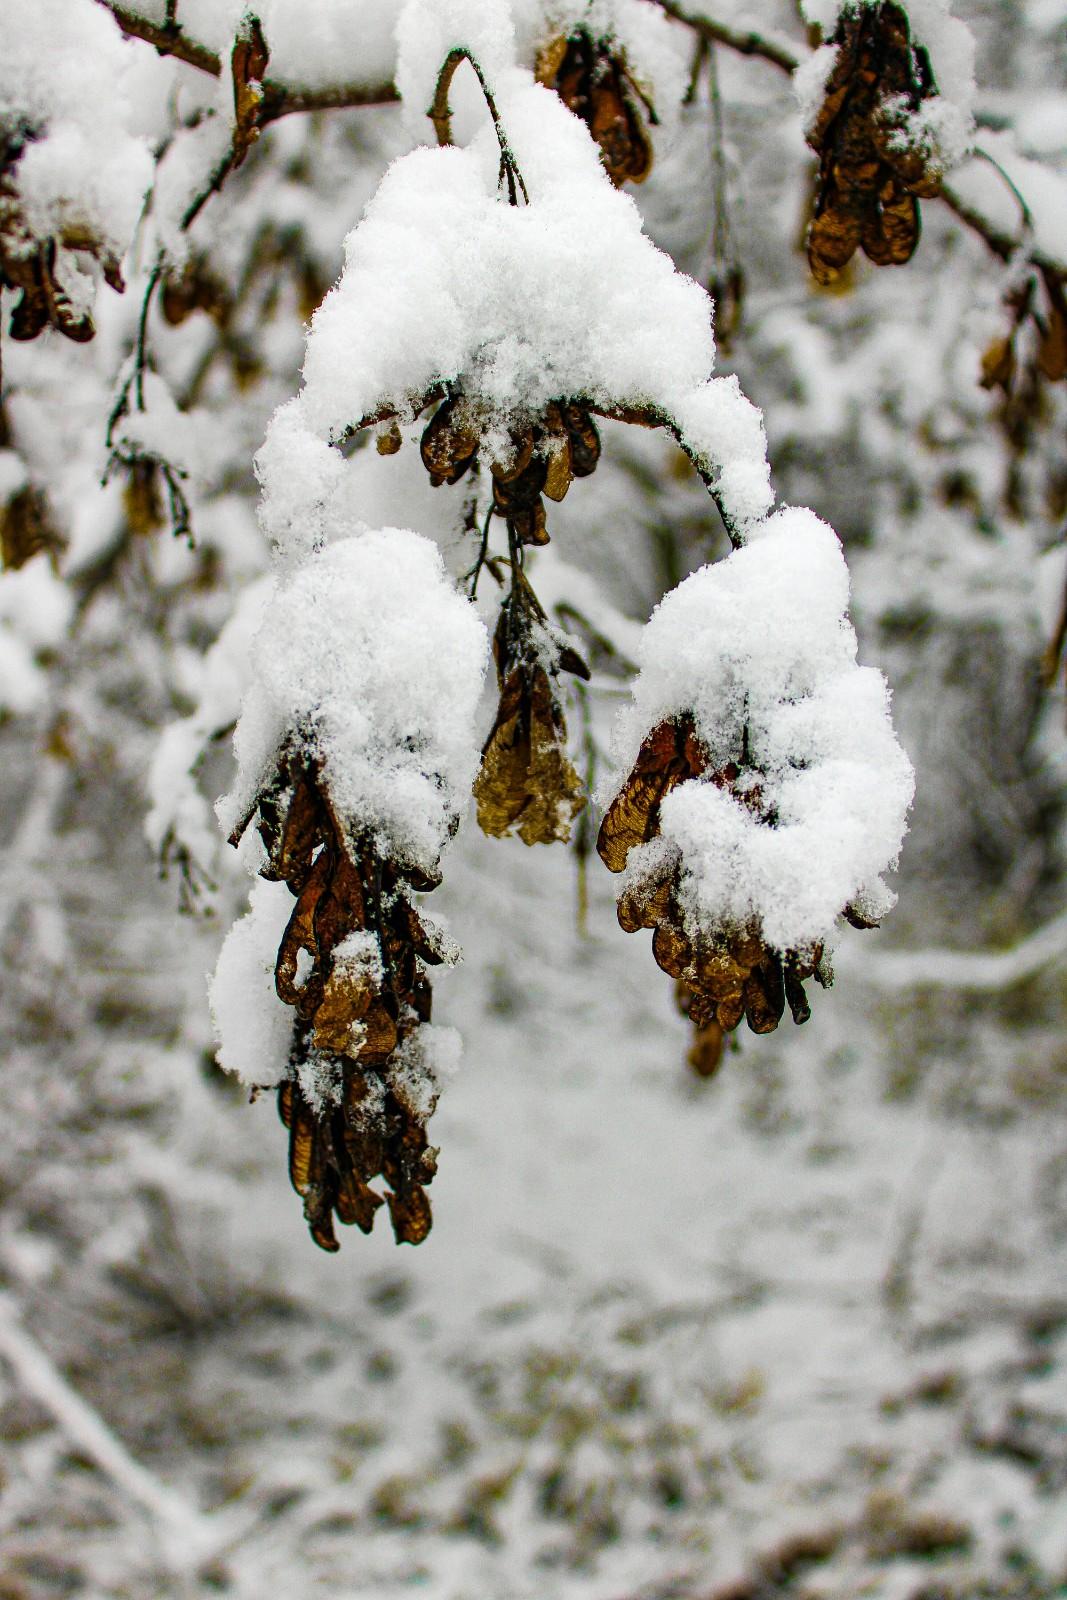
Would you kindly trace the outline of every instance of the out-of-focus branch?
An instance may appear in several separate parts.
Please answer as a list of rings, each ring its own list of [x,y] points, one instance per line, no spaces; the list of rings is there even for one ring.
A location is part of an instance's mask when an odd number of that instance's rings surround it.
[[[344,84],[312,89],[284,85],[267,78],[263,84],[263,96],[259,122],[264,126],[286,115],[337,109],[349,109],[397,103],[400,97],[393,83],[367,84]]]
[[[1027,248],[1025,242],[1002,231],[947,186],[942,186],[939,197],[958,220],[981,237],[989,249],[1003,261],[1008,261],[1019,252],[1035,266],[1057,277],[1062,277],[1067,271],[1067,264],[1054,258],[1035,248]]]
[[[265,79],[259,121],[264,126],[286,115],[394,103],[400,98],[393,83],[371,84],[341,84],[312,89]],[[189,36],[179,22],[163,23],[154,22],[111,0],[98,0],[114,17],[121,31],[128,37],[137,38],[149,43],[162,55],[170,55],[217,78],[222,72],[222,60],[218,54]]]
[[[910,951],[868,952],[850,976],[887,991],[927,988],[946,989],[974,993],[994,993],[1009,989],[1036,976],[1047,967],[1067,956],[1067,916],[1065,912],[1031,935],[1006,950],[965,952],[938,948]]]
[[[220,76],[222,69],[221,58],[213,51],[188,36],[178,21],[154,22],[112,0],[98,0],[113,16],[124,35],[140,39],[152,44],[160,55],[170,55],[214,76]]]
[[[800,63],[800,58],[786,46],[753,31],[735,29],[679,4],[674,0],[654,0],[670,18],[687,26],[706,40],[720,44],[741,54],[765,60],[786,73],[792,73]]]

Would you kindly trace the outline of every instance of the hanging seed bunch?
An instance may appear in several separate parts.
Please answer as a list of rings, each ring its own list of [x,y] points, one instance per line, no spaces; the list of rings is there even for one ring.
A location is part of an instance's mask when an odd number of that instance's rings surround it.
[[[328,1252],[338,1249],[333,1218],[369,1233],[383,1197],[370,1188],[371,1181],[382,1176],[396,1241],[418,1244],[429,1232],[432,1218],[425,1187],[435,1174],[437,1152],[428,1145],[426,1123],[437,1101],[419,1067],[418,1029],[430,1020],[432,995],[426,969],[443,961],[442,951],[413,904],[411,894],[435,888],[435,882],[380,856],[369,841],[354,845],[339,821],[320,768],[295,748],[284,756],[274,777],[257,799],[258,827],[267,857],[260,876],[285,883],[297,900],[278,951],[275,975],[278,997],[296,1013],[289,1075],[278,1088],[279,1112],[290,1134],[289,1171],[315,1242]]]
[[[809,266],[818,284],[832,284],[859,248],[877,266],[906,264],[914,253],[920,237],[919,199],[936,197],[940,189],[942,171],[929,139],[915,133],[914,114],[937,93],[927,50],[912,42],[907,14],[890,0],[844,8],[830,42],[838,50],[814,124],[807,130],[807,141],[820,160],[813,219],[807,241]]]
[[[1027,514],[1027,497],[1023,481],[1025,465],[1038,430],[1049,422],[1052,411],[1047,385],[1061,384],[1067,376],[1067,297],[1064,276],[1045,266],[1013,285],[1003,300],[1008,326],[993,339],[981,358],[981,385],[999,395],[995,417],[1012,453],[1005,498],[1008,512],[1022,517]],[[1053,479],[1048,486],[1048,512],[1057,519],[1064,514],[1063,494]]]
[[[543,545],[549,541],[544,500],[562,501],[574,479],[588,477],[595,470],[600,454],[600,436],[590,413],[577,403],[551,402],[537,418],[505,427],[502,443],[499,430],[491,430],[490,420],[477,402],[456,391],[439,405],[421,437],[421,458],[434,487],[458,483],[488,444],[492,484],[492,512],[506,521],[510,542],[516,546]],[[379,438],[379,449],[391,454],[399,445],[399,435],[388,433]]]
[[[482,754],[482,763],[474,788],[479,825],[486,834],[499,838],[516,832],[527,845],[569,840],[573,820],[587,801],[581,779],[567,755],[567,732],[558,692],[558,672],[567,671],[587,680],[590,672],[584,662],[551,626],[521,570],[516,568],[510,594],[502,606],[493,644],[500,695],[496,717]]]
[[[891,731],[884,679],[856,663],[856,638],[847,620],[848,574],[835,534],[810,513],[790,507],[769,517],[755,540],[719,562],[693,573],[662,601],[646,626],[632,704],[621,713],[614,740],[618,771],[596,844],[608,870],[625,875],[618,901],[618,920],[626,932],[650,929],[654,960],[676,984],[679,1003],[696,1030],[691,1062],[703,1076],[715,1070],[724,1037],[744,1023],[757,1034],[774,1031],[788,1010],[796,1024],[808,1019],[807,980],[830,984],[827,949],[841,918],[872,927],[893,902],[881,878],[899,848],[913,785],[911,770]]]
[[[251,937],[259,974],[270,958],[275,982],[257,1004],[272,1032],[250,1048],[243,1018],[215,1010],[224,1060],[251,1085],[278,1084],[279,1109],[290,1133],[289,1171],[316,1243],[334,1251],[336,1220],[369,1231],[384,1200],[398,1242],[419,1243],[432,1225],[426,1190],[437,1161],[426,1134],[448,1049],[448,1032],[431,1027],[430,969],[458,956],[415,904],[441,881],[441,856],[467,805],[478,762],[475,722],[488,656],[487,632],[470,601],[455,589],[432,542],[404,529],[379,529],[353,535],[317,552],[275,584],[251,647],[251,673],[237,729],[238,778],[221,809],[235,845],[258,818],[258,876],[288,888],[278,920],[256,923],[256,902],[222,949],[216,983],[228,995]]]
[[[79,343],[93,339],[96,330],[88,310],[73,304],[59,268],[60,247],[90,255],[99,262],[108,285],[120,293],[125,287],[117,258],[89,228],[68,226],[59,237],[37,238],[29,226],[17,187],[17,165],[27,146],[39,138],[39,131],[23,121],[0,126],[0,286],[21,292],[12,309],[7,332],[18,341],[31,341],[48,327]]]
[[[554,89],[568,109],[585,122],[599,149],[604,167],[616,188],[628,181],[640,183],[648,176],[653,164],[653,149],[643,123],[642,110],[650,125],[657,121],[653,107],[638,87],[617,44],[612,41],[593,37],[586,29],[555,39],[540,52],[536,70],[539,81]]]
[[[788,1004],[794,1023],[804,1023],[811,1013],[802,984],[811,976],[825,986],[829,980],[820,945],[781,953],[767,945],[754,923],[710,932],[694,928],[681,895],[682,858],[679,851],[669,847],[653,854],[649,869],[632,878],[619,897],[617,915],[625,932],[653,929],[652,953],[659,967],[679,984],[679,1004],[698,1032],[690,1060],[700,1075],[708,1076],[717,1064],[723,1036],[744,1021],[755,1034],[776,1029]],[[679,784],[699,778],[728,793],[768,827],[775,820],[764,812],[759,772],[732,762],[712,772],[691,716],[662,722],[646,738],[626,783],[606,813],[597,840],[598,854],[612,872],[623,872],[631,849],[659,839],[662,800]]]

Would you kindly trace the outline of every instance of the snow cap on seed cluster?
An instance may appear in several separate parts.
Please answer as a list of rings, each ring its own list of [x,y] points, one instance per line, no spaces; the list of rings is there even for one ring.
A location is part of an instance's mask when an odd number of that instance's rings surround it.
[[[447,577],[436,545],[416,533],[385,528],[352,536],[316,553],[278,580],[252,647],[253,671],[235,737],[238,770],[234,790],[220,804],[220,820],[228,831],[246,816],[288,742],[317,765],[340,822],[352,839],[369,839],[382,857],[433,874],[456,823],[466,809],[479,758],[474,718],[488,659],[488,635],[474,608]]]
[[[767,943],[783,951],[827,942],[844,907],[859,904],[872,919],[888,910],[893,898],[880,879],[898,856],[913,788],[913,773],[890,725],[887,685],[879,672],[856,664],[856,638],[847,617],[848,574],[836,534],[810,511],[786,508],[767,519],[747,546],[691,575],[661,602],[645,630],[632,704],[620,717],[613,754],[620,781],[631,768],[646,734],[664,721],[691,713],[698,738],[709,754],[708,775],[679,784],[663,801],[660,814],[661,839],[681,853],[683,910],[693,928],[713,932],[758,924]],[[708,779],[732,762],[761,787],[759,813]],[[664,842],[632,850],[627,870],[640,875],[643,852],[663,852]]]

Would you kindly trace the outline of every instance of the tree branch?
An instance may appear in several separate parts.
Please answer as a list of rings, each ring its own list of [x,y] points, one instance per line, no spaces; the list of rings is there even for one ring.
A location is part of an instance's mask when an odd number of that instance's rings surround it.
[[[726,509],[715,480],[685,440],[677,423],[669,413],[657,407],[605,407],[583,398],[580,403],[586,410],[604,418],[653,429],[662,429],[669,432],[695,469],[717,509],[724,528],[734,548],[739,548],[743,541],[737,523]]]
[[[362,107],[397,102],[400,95],[393,84],[343,84],[314,89],[285,84],[269,78],[264,80],[260,126],[264,126],[286,115],[324,110]],[[208,47],[189,37],[178,21],[156,23],[111,0],[98,0],[113,16],[124,35],[150,43],[162,55],[170,55],[217,78],[222,72],[221,57]]]
[[[788,48],[753,31],[736,30],[701,14],[692,12],[672,0],[654,0],[670,18],[691,28],[705,40],[721,44],[740,54],[765,60],[790,75],[800,63],[800,58]]]
[[[113,0],[98,0],[112,15],[125,36],[140,39],[153,45],[160,55],[169,55],[216,77],[221,75],[222,65],[220,58],[215,52],[186,35],[180,23],[174,21],[168,7],[168,21],[161,24],[146,18]]]
[[[866,981],[883,990],[896,992],[921,988],[948,989],[966,993],[995,993],[1009,989],[1033,978],[1046,968],[1067,955],[1067,915],[1066,911],[1031,935],[1005,950],[967,952],[941,948],[907,951],[865,952],[864,958],[849,975],[859,981]]]

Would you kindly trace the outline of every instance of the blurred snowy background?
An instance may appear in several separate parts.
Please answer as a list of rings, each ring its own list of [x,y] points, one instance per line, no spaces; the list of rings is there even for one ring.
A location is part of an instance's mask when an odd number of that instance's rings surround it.
[[[747,280],[741,328],[719,364],[764,411],[778,495],[832,521],[847,547],[862,660],[885,670],[919,788],[886,929],[842,937],[835,984],[804,1028],[740,1038],[709,1083],[686,1071],[687,1030],[646,942],[617,928],[610,875],[572,850],[484,838],[467,823],[437,893],[465,960],[437,980],[435,1019],[462,1031],[465,1060],[435,1115],[434,1231],[417,1251],[346,1232],[339,1257],[314,1249],[285,1174],[285,1136],[269,1094],[255,1103],[215,1066],[205,981],[247,885],[221,840],[183,886],[180,850],[161,879],[145,813],[179,798],[155,763],[162,729],[193,713],[205,690],[204,652],[267,562],[250,462],[273,410],[296,390],[307,318],[341,267],[343,238],[409,134],[394,105],[314,112],[278,120],[189,229],[226,310],[150,322],[153,362],[184,417],[159,409],[151,442],[182,462],[196,546],[157,527],[122,472],[101,489],[105,429],[154,258],[143,237],[128,260],[126,296],[99,291],[94,344],[4,339],[3,491],[39,490],[45,551],[0,579],[4,1131],[0,1160],[0,1599],[425,1595],[441,1600],[1037,1599],[1067,1592],[1067,930],[1064,918],[1064,694],[1040,676],[1063,594],[1067,459],[1062,382],[1014,405],[978,379],[1032,251],[1067,268],[1067,11],[1058,0],[960,0],[978,44],[978,142],[998,159],[961,168],[952,191],[1015,240],[1023,193],[1030,222],[1006,263],[944,202],[923,203],[924,240],[906,269],[853,268],[844,293],[815,293],[799,248],[812,172],[788,75],[767,60],[716,47],[720,141],[705,63],[694,100],[654,129],[655,169],[636,195],[651,236],[697,279],[739,262]],[[698,479],[661,436],[604,424],[605,463],[552,518],[553,546],[529,566],[542,597],[610,608],[616,646],[681,576],[728,546]],[[214,78],[131,40],[134,126],[164,153],[156,201],[161,236],[210,170]],[[462,492],[431,491],[413,450],[361,457],[368,516],[452,538]],[[389,82],[392,5],[353,3],[340,81]],[[805,53],[806,30],[788,0],[764,0],[715,18]],[[597,674],[586,743],[604,751],[624,683],[617,659],[587,636]],[[239,8],[181,0],[187,31],[225,55]],[[215,740],[196,775],[206,804],[233,779],[228,739]],[[695,33],[680,21],[668,30],[684,84]],[[0,41],[34,25],[21,4],[0,17]],[[287,41],[314,54],[310,20]]]

